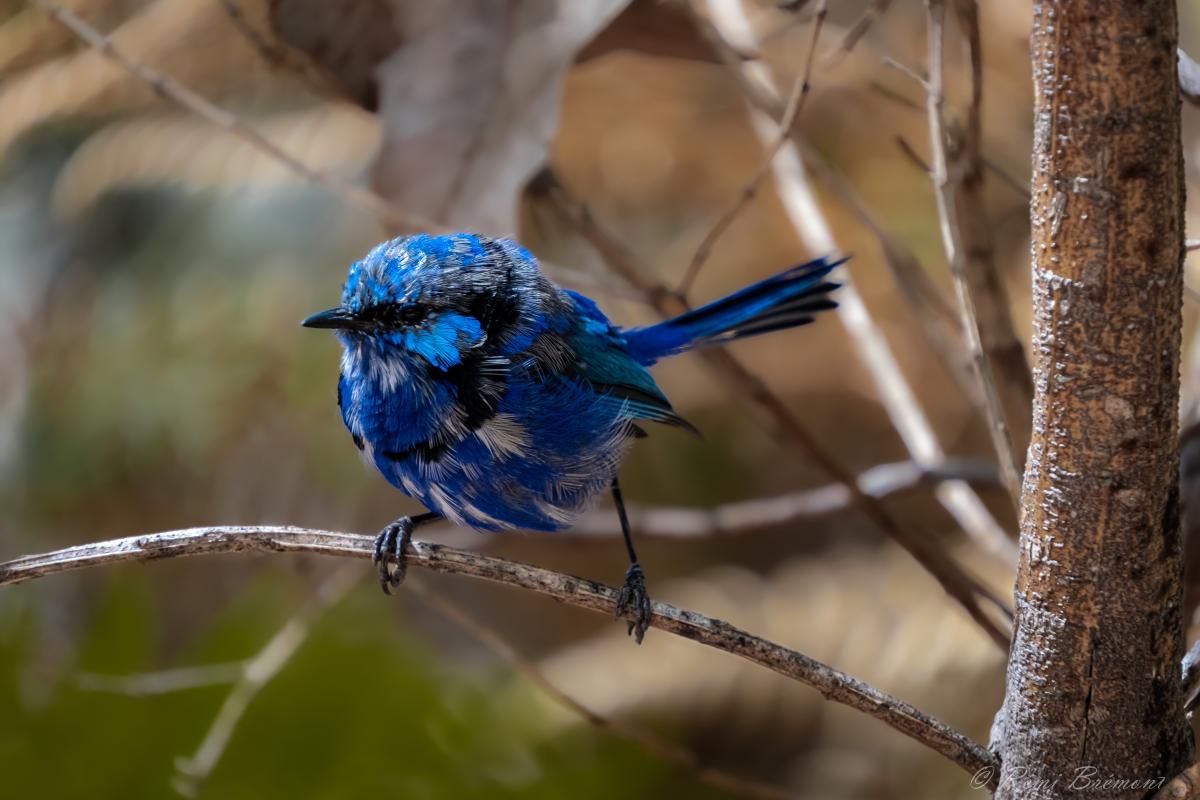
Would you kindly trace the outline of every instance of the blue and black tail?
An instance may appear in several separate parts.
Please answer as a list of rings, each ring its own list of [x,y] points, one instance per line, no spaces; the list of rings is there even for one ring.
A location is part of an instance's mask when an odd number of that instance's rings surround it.
[[[652,326],[629,329],[623,332],[630,355],[642,364],[647,366],[662,358],[695,348],[724,343],[746,337],[807,324],[812,321],[814,314],[838,306],[827,295],[841,285],[825,280],[828,274],[847,259],[830,260],[822,258],[795,267],[714,302]]]

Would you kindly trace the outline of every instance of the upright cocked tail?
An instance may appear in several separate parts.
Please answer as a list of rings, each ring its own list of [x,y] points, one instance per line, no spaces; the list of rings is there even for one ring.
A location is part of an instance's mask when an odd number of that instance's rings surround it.
[[[623,330],[629,354],[644,366],[652,365],[659,359],[699,347],[714,345],[773,331],[800,326],[812,322],[816,313],[838,307],[827,295],[841,285],[825,279],[829,273],[847,260],[821,258],[792,268],[711,303],[655,325]]]

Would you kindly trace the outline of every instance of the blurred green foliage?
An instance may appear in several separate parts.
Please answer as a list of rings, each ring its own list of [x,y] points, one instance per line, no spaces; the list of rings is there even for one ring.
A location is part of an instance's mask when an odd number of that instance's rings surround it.
[[[219,798],[307,797],[526,798],[654,796],[667,788],[697,798],[718,797],[637,748],[586,730],[549,740],[539,733],[539,704],[533,690],[502,668],[456,666],[380,612],[374,585],[358,591],[319,621],[301,650],[253,702],[201,796]],[[76,652],[50,686],[30,668],[38,662],[35,612],[30,606],[0,615],[0,762],[7,797],[82,797],[147,798],[167,796],[177,757],[192,754],[229,687],[215,686],[140,697],[80,689],[71,678],[75,672],[127,675],[158,669],[164,620],[142,569],[111,571],[83,621]],[[240,659],[255,651],[291,613],[292,600],[273,582],[260,581],[237,596],[174,659],[183,665],[196,665]]]

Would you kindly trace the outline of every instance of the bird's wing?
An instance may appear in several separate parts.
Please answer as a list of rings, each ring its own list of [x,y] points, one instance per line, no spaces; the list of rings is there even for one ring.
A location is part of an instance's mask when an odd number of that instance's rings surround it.
[[[578,309],[577,321],[565,335],[574,353],[573,363],[564,376],[588,382],[597,393],[603,395],[619,406],[617,413],[632,420],[647,420],[662,423],[698,433],[694,426],[675,412],[670,403],[649,372],[629,355],[620,332],[590,299],[568,290]]]

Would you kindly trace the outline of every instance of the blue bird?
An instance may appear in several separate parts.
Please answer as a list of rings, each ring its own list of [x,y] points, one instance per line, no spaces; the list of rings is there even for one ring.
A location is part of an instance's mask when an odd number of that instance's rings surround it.
[[[660,359],[692,349],[810,323],[815,313],[837,306],[827,295],[838,286],[825,278],[840,262],[821,259],[788,270],[717,301],[655,325],[632,328],[616,327],[590,298],[557,286],[540,272],[535,256],[512,240],[464,234],[403,236],[380,244],[349,268],[340,306],[309,316],[302,326],[335,330],[344,349],[336,398],[355,445],[392,485],[424,504],[429,512],[396,520],[376,537],[375,558],[384,592],[404,579],[404,553],[416,526],[441,518],[486,532],[514,528],[554,532],[569,527],[599,494],[610,491],[617,508],[630,562],[615,613],[631,612],[630,630],[640,643],[650,619],[650,603],[618,485],[618,466],[632,440],[646,435],[640,423],[655,422],[695,431],[673,408],[646,368]]]

